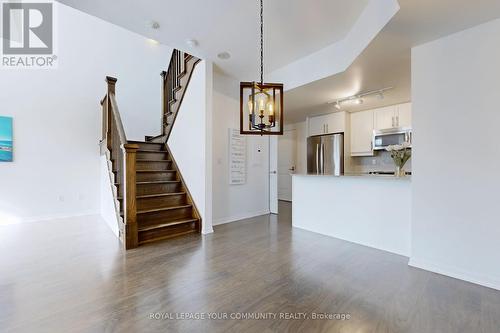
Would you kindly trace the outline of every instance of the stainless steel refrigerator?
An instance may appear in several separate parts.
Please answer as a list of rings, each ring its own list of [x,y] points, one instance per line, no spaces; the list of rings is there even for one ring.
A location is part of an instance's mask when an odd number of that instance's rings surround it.
[[[310,174],[322,174],[338,176],[342,175],[344,172],[344,134],[330,134],[328,135],[314,136],[307,138],[307,172]]]

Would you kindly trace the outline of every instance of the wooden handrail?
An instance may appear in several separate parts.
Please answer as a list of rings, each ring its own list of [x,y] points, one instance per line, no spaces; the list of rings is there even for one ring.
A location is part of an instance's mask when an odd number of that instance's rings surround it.
[[[121,119],[114,92],[113,94],[112,92],[109,96],[111,104],[111,108],[113,113],[113,118],[114,118],[121,144],[127,144],[128,140],[127,142],[126,136]]]
[[[116,85],[117,79],[110,76],[106,77],[107,87],[107,93],[101,102],[103,114],[102,129],[102,141],[107,149],[113,166],[111,172],[114,174],[115,184],[118,187],[117,192],[123,199],[122,204],[117,214],[123,214],[123,220],[124,226],[119,225],[120,237],[126,249],[137,247],[138,243],[137,223],[136,190],[136,153],[139,148],[138,144],[130,144],[127,140],[116,99]]]
[[[196,65],[201,60],[193,56],[179,50],[174,49],[169,64],[168,71],[164,71],[161,73],[162,81],[162,134],[159,136],[152,139],[166,143],[169,137],[186,91],[186,89]]]

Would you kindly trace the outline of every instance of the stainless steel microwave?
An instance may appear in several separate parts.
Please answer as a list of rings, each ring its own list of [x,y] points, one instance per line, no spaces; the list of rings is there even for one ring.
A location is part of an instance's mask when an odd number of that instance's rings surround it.
[[[412,128],[391,128],[393,129],[375,130],[373,132],[373,150],[385,150],[387,146],[392,145],[399,145],[405,143],[409,143],[411,148],[412,140]]]

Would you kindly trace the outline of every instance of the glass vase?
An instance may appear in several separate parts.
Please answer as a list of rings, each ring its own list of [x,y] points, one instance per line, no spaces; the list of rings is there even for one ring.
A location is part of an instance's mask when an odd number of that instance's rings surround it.
[[[400,178],[400,177],[404,177],[406,176],[406,172],[403,167],[399,166],[396,166],[395,173],[395,177]]]

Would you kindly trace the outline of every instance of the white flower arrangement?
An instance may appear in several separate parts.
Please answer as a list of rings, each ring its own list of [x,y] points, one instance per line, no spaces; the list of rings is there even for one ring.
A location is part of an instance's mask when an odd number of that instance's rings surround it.
[[[410,143],[409,142],[405,142],[399,145],[388,145],[390,146],[386,147],[386,150],[390,152],[394,151],[398,151],[405,150],[410,147]]]
[[[386,151],[390,152],[395,165],[402,169],[406,163],[411,157],[410,143],[406,142],[405,143],[398,145],[390,145],[386,147]]]

